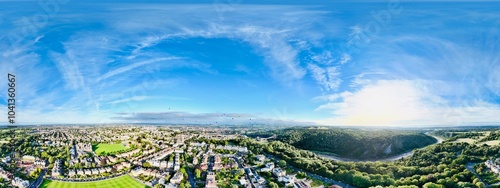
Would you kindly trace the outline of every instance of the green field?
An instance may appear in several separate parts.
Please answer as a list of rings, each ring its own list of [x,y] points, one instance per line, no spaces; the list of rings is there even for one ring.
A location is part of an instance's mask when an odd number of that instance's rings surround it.
[[[111,144],[99,143],[101,144],[93,145],[93,149],[95,153],[100,154],[103,152],[108,152],[106,153],[114,152],[122,150],[128,149],[127,147],[120,143],[115,144]]]
[[[105,180],[88,182],[67,182],[63,181],[45,180],[40,187],[41,188],[146,188],[147,186],[137,181],[128,175],[118,177],[114,178]]]

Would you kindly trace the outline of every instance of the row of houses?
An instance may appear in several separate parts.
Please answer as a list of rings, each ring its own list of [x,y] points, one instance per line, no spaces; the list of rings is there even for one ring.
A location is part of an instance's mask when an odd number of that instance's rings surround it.
[[[167,148],[160,150],[161,151],[155,153],[151,153],[147,155],[145,155],[140,159],[146,159],[161,160],[174,152],[175,151],[171,148]]]
[[[175,166],[173,161],[168,161],[152,160],[147,160],[149,161],[145,161],[151,164],[151,166],[160,168],[161,170],[170,169],[174,169],[174,165]],[[180,168],[178,164],[175,169]]]
[[[114,163],[118,160],[114,157],[110,156],[96,156],[92,157],[88,157],[79,159],[74,159],[70,160],[70,165],[73,165],[80,164],[83,166],[91,165],[93,164],[96,166],[104,166],[111,163]]]
[[[135,169],[131,171],[131,175],[136,177],[142,174],[142,175],[146,176],[159,177],[166,176],[166,173],[165,175],[161,172],[157,170],[153,169],[148,169],[140,167],[139,168],[135,168]]]
[[[40,145],[56,146],[67,146],[72,145],[67,140],[61,141],[60,141],[44,140],[46,141],[39,140],[41,141],[38,141]]]
[[[44,167],[47,165],[47,161],[43,159],[37,158],[36,157],[34,164],[34,165]]]
[[[4,179],[5,180],[6,180],[10,181],[12,176],[12,173],[9,172],[4,170],[4,169],[0,167],[0,177]]]
[[[91,143],[79,143],[72,146],[72,148],[70,150],[70,156],[72,161],[78,159],[78,156],[93,152]]]
[[[183,173],[182,173],[179,171],[178,170],[170,180],[170,183],[175,184],[180,184],[184,177],[183,178]]]
[[[27,188],[29,185],[29,181],[21,179],[22,178],[16,177],[12,176],[14,175],[10,172],[6,171],[2,168],[0,166],[0,178],[3,178],[5,182],[6,181],[11,181],[11,184],[14,186],[21,188]],[[14,179],[12,179],[13,177],[15,178]]]
[[[216,176],[214,172],[210,171],[209,171],[207,175],[206,180],[205,188],[217,188]]]
[[[75,170],[71,169],[68,171],[68,175],[69,177],[73,177],[77,175],[83,176],[86,175],[99,175],[106,172],[110,173],[112,170],[112,168],[110,167],[100,167],[102,168],[84,169],[77,169]]]
[[[13,181],[12,179],[12,185],[20,188],[27,188],[29,186],[29,182],[28,180],[24,180],[18,177],[15,177]]]
[[[222,146],[224,145],[220,145],[216,146],[216,149],[229,150],[236,151],[244,153],[248,153],[248,149],[246,147],[238,146],[232,146],[228,145]]]
[[[90,176],[91,175],[99,175],[106,172],[111,172],[111,167],[100,167],[102,168],[85,169],[69,170],[68,175],[69,177],[73,177],[77,175],[83,176],[86,175]]]
[[[135,154],[140,152],[140,149],[137,149],[127,152],[115,155],[118,157],[121,158],[128,158]]]
[[[271,162],[270,163],[266,163],[265,167],[260,169],[261,172],[271,172],[278,180],[278,181],[283,183],[288,186],[292,186],[297,187],[297,186],[302,187],[308,184],[301,183],[295,184],[295,176],[293,175],[287,175],[285,170],[280,169],[282,168],[276,167],[275,168],[275,164]]]
[[[68,175],[69,177],[73,177],[77,175],[83,176],[84,175],[99,175],[106,172],[109,173],[113,171],[114,168],[116,171],[120,171],[126,168],[130,168],[131,167],[130,163],[125,162],[121,162],[121,163],[116,164],[112,167],[104,167],[89,169],[71,169],[68,171]]]
[[[29,165],[34,164],[32,165],[44,167],[47,165],[47,161],[43,159],[36,157],[28,155],[24,155],[21,160],[21,164],[25,165]]]
[[[52,169],[52,177],[54,177],[61,176],[62,174],[63,169],[62,166],[62,161],[59,159],[57,159],[54,164],[53,168]]]
[[[200,165],[200,169],[203,170],[208,170],[209,164],[209,157],[211,157],[207,154],[204,154],[202,157],[202,161]]]
[[[80,144],[76,144],[75,147],[77,150],[81,150],[85,152],[88,152],[89,153],[93,151],[92,146],[92,144],[90,143],[78,143]]]

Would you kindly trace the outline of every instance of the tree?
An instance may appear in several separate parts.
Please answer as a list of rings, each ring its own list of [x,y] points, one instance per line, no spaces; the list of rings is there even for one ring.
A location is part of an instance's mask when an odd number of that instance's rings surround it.
[[[55,159],[54,161],[54,157],[50,156],[48,161],[49,161],[50,164],[54,163]]]
[[[148,168],[152,167],[150,166],[152,165],[148,162],[144,162],[143,165],[143,167]]]
[[[370,183],[370,178],[362,175],[360,174],[355,174],[352,179],[353,181],[354,186],[361,187],[370,187],[371,181]]]
[[[201,177],[201,170],[197,169],[195,169],[195,175],[197,179],[200,179]]]
[[[423,188],[445,188],[445,186],[440,184],[437,184],[430,182],[426,183],[423,185]]]
[[[244,170],[241,169],[237,171],[239,172],[236,173],[237,176],[241,176],[245,174]]]
[[[476,184],[481,181],[477,178],[474,178],[472,183],[475,185]]]
[[[280,160],[279,162],[278,160],[278,164],[277,162],[278,166],[279,166],[283,168],[286,167],[286,163],[287,164],[285,160]]]
[[[304,172],[298,172],[296,176],[297,179],[301,179],[306,178],[307,174]]]
[[[476,185],[476,187],[481,188],[486,188],[485,184],[482,182],[478,182],[474,185]]]
[[[269,184],[270,188],[279,188],[278,184],[277,184],[274,182],[270,182]]]

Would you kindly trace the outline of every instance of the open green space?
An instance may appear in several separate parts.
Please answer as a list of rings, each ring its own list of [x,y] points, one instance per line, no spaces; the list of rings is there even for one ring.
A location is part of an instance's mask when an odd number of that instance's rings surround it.
[[[476,140],[475,139],[467,138],[458,138],[460,139],[455,139],[457,140],[451,142],[456,143],[464,142],[469,144],[473,144]]]
[[[111,144],[102,143],[94,145],[93,144],[93,149],[95,153],[100,154],[104,152],[109,153],[111,153],[119,151],[128,149],[129,148],[125,146],[121,143]]]
[[[69,182],[63,181],[45,180],[40,187],[41,188],[98,188],[146,188],[147,186],[137,181],[128,175],[123,175],[125,176],[122,176],[105,180],[86,182]]]

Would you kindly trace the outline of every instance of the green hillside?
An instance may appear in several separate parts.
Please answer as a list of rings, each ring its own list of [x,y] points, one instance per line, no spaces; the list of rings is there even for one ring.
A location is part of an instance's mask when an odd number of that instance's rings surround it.
[[[341,157],[361,160],[372,159],[378,159],[397,155],[411,150],[429,145],[438,141],[434,138],[417,131],[389,130],[371,130],[353,129],[331,128],[295,128],[273,131],[277,135],[277,139],[302,149],[317,151],[328,152],[333,153]]]

